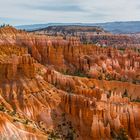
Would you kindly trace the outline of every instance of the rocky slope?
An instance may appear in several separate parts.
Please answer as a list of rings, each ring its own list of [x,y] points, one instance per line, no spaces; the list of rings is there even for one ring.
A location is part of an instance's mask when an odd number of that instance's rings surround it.
[[[36,68],[37,62],[27,53],[26,49],[15,46],[1,46],[0,63],[0,118],[1,122],[0,129],[0,136],[2,140],[2,138],[11,139],[37,139],[44,140],[48,138],[49,132],[49,128],[51,128],[53,123],[51,119],[51,112],[56,105],[60,103],[60,97],[56,93],[54,88],[41,78],[37,76]],[[46,118],[44,119],[44,115]]]
[[[133,35],[138,35],[136,34],[113,34],[104,30],[103,28],[96,26],[82,26],[78,25],[76,26],[68,25],[64,25],[66,26],[50,26],[46,28],[42,28],[34,31],[33,32],[37,34],[45,34],[51,36],[63,36],[64,38],[67,36],[74,36],[79,37],[80,41],[85,44],[92,44],[92,43],[96,44],[103,46],[109,46],[118,47],[116,48],[124,49],[125,47],[140,48],[140,42],[138,37]]]
[[[125,84],[118,82],[111,82],[95,80],[86,78],[82,78],[70,76],[65,76],[51,69],[48,69],[46,75],[46,80],[54,85],[59,89],[63,90],[64,92],[60,106],[64,112],[68,114],[73,123],[75,127],[79,132],[80,136],[80,139],[87,140],[93,139],[97,140],[104,139],[108,140],[109,139],[119,139],[120,132],[125,130],[128,136],[124,135],[130,139],[135,139],[139,137],[139,123],[138,125],[140,104],[136,102],[132,102],[134,98],[139,98],[139,90],[140,86],[131,84],[127,83]]]
[[[140,106],[139,102],[140,96],[139,92],[140,88],[139,82],[140,66],[140,54],[134,50],[129,48],[123,51],[110,47],[104,48],[94,45],[83,45],[78,38],[72,37],[68,37],[64,39],[61,37],[49,37],[45,35],[37,35],[20,31],[8,26],[0,29],[0,138],[28,140],[36,139],[39,140],[51,140],[55,139],[62,140],[97,140],[132,139],[140,139],[140,129],[139,118]]]
[[[106,48],[94,45],[85,45],[81,44],[79,38],[73,37],[66,37],[66,39],[63,39],[63,37],[48,37],[44,35],[40,35],[28,34],[29,33],[19,31],[15,33],[14,29],[10,28],[10,30],[6,31],[6,29],[5,30],[6,33],[1,33],[0,42],[1,45],[10,44],[18,45],[24,47],[26,47],[31,54],[36,60],[42,64],[47,65],[52,65],[55,69],[65,73],[77,75],[89,76],[95,78],[101,79],[110,80],[129,81],[135,83],[139,83],[140,81],[139,71],[140,69],[140,55],[138,51],[128,47],[126,49],[120,50],[110,47],[106,47]],[[4,37],[7,34],[6,40]],[[9,28],[10,27],[5,27],[5,28]],[[9,33],[12,32],[12,34]]]

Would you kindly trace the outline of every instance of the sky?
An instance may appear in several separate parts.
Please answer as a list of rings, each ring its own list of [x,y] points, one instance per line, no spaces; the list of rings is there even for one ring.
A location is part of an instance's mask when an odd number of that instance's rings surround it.
[[[97,23],[102,22],[123,21],[140,21],[140,0],[0,0],[0,24],[7,23],[5,24],[16,25],[34,24],[49,23]]]

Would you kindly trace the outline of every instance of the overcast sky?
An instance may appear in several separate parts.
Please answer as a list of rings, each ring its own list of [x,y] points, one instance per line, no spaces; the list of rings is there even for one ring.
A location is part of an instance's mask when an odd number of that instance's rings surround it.
[[[88,23],[118,21],[140,21],[140,0],[0,0],[0,24],[5,23],[16,25],[28,24],[57,22],[64,23],[77,23],[81,22],[84,23]]]

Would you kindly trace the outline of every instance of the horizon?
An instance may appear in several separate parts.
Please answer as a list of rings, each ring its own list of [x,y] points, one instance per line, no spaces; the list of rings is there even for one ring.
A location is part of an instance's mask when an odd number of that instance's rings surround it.
[[[113,23],[119,23],[132,22],[140,22],[140,20],[138,21],[115,21],[101,22],[90,22],[92,23],[86,22],[88,23],[84,22],[85,23],[81,22],[70,22],[72,23],[68,22],[55,22],[41,23],[37,23],[27,24],[23,24],[19,25],[21,24],[17,25],[13,25],[16,27],[17,26],[28,26],[32,25],[30,26],[35,25],[39,25],[52,24],[72,24],[70,25],[74,24],[72,25],[77,24],[100,24]]]
[[[104,0],[95,1],[91,0],[84,1],[78,0],[39,0],[30,0],[30,2],[27,0],[17,0],[13,1],[9,0],[6,0],[1,2],[0,9],[0,24],[6,23],[14,26],[23,25],[43,24],[50,23],[100,23],[113,22],[117,22],[122,21],[120,22],[133,21],[139,21],[140,19],[140,1],[138,0],[114,0],[116,1],[108,0],[108,3]]]

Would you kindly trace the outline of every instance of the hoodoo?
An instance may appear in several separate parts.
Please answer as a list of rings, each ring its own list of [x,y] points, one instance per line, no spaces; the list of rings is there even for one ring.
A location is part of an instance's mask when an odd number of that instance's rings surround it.
[[[53,36],[54,28],[49,28],[49,32],[42,33],[41,31],[29,32],[18,30],[10,26],[0,28],[0,139],[35,140],[51,140],[55,139],[62,140],[126,140],[138,140],[140,137],[140,103],[140,96],[139,92],[140,88],[140,54],[138,50],[139,43],[135,48],[135,38],[127,36],[122,37],[118,35],[116,36],[110,33],[106,33],[102,28],[94,28],[94,34],[90,35],[93,40],[98,36],[97,42],[87,43],[81,41],[81,37],[89,37],[89,32],[87,30],[91,32],[93,28],[78,28],[70,27],[74,35],[64,34]],[[131,39],[126,46],[112,47],[120,44],[114,40],[117,38],[118,42],[121,37],[121,42]],[[98,45],[102,39],[104,37],[109,43],[105,46]],[[80,32],[84,32],[84,36],[79,36]],[[62,31],[60,26],[58,32]],[[101,32],[96,34],[95,32]],[[77,35],[75,36],[75,31]]]

